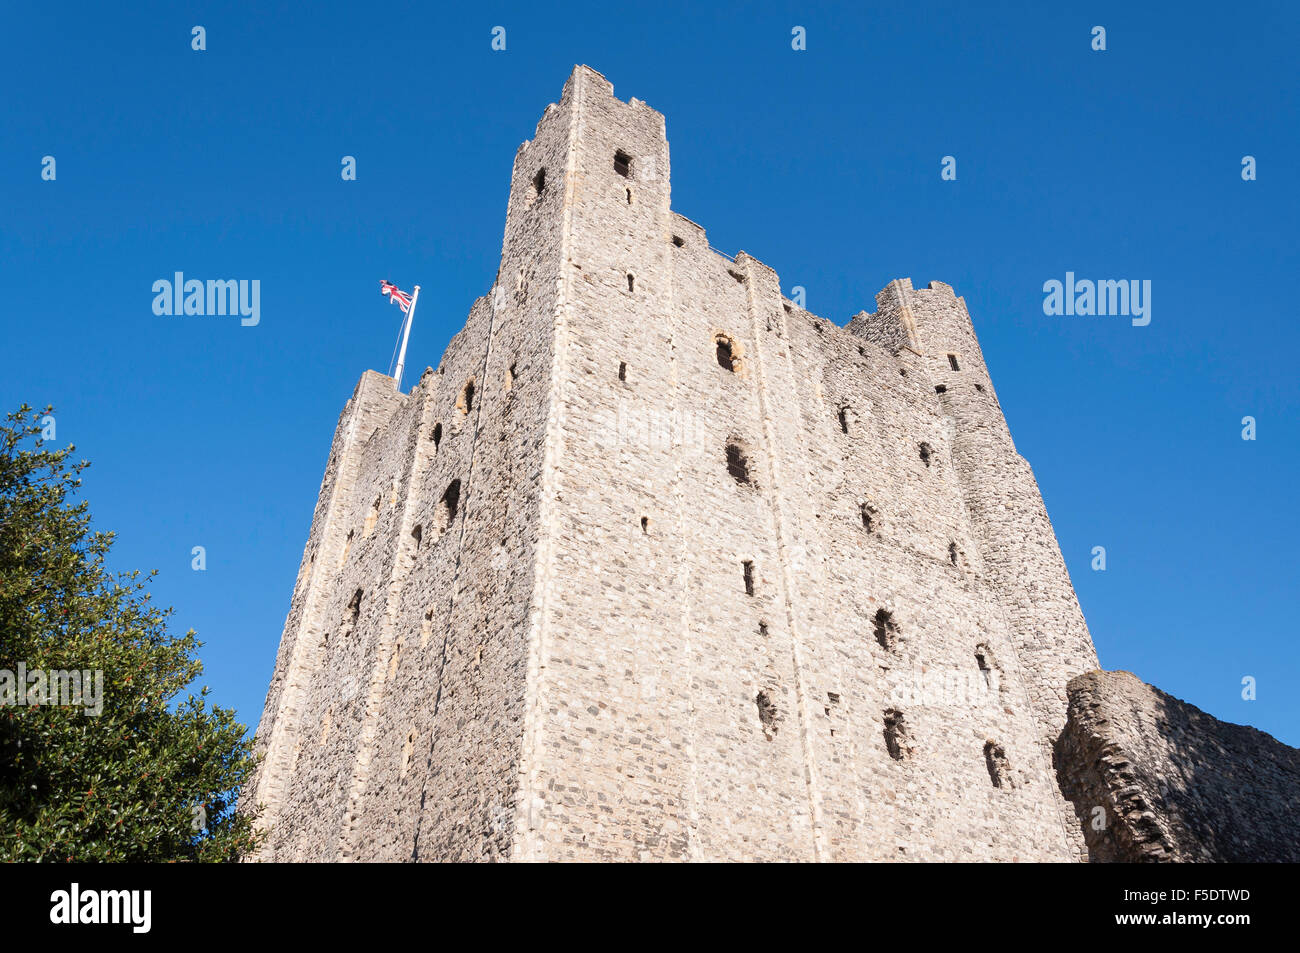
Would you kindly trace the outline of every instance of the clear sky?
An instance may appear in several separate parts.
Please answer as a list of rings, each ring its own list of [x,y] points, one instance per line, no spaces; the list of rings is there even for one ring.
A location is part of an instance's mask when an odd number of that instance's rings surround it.
[[[675,209],[705,226],[714,247],[748,252],[806,291],[808,309],[843,324],[894,277],[946,281],[966,298],[1017,446],[1034,467],[1104,668],[1125,669],[1225,720],[1255,725],[1300,746],[1300,668],[1296,614],[1300,424],[1297,420],[1297,4],[994,3],[578,4],[187,3],[73,4],[52,0],[0,12],[0,312],[4,349],[0,404],[56,404],[58,440],[93,461],[84,484],[99,528],[117,530],[116,567],[160,570],[154,595],[204,640],[205,683],[251,727],[259,716],[337,416],[363,369],[388,367],[401,314],[378,295],[379,278],[422,287],[406,385],[439,356],[497,270],[512,157],[578,62],[667,115]],[[242,328],[237,318],[154,315],[152,283],[179,271],[193,278],[260,279],[260,324]],[[1127,317],[1045,316],[1043,282],[1078,277],[1152,281],[1151,324],[1135,328]],[[206,547],[207,571],[191,570],[192,547]],[[342,156],[356,157],[356,181],[340,178]],[[1090,569],[1092,547],[1106,547],[1106,571]],[[206,51],[191,50],[192,26],[206,28]],[[1257,157],[1257,181],[1242,181],[1245,155]],[[941,158],[956,158],[956,181],[941,180]],[[506,51],[492,51],[492,27],[506,27]],[[793,27],[806,27],[807,50],[791,50]],[[1091,50],[1095,25],[1106,27],[1106,51]],[[1257,440],[1242,440],[1244,416],[1257,419]],[[1241,698],[1246,676],[1257,679],[1257,699]],[[45,155],[55,158],[55,180],[41,180]]]

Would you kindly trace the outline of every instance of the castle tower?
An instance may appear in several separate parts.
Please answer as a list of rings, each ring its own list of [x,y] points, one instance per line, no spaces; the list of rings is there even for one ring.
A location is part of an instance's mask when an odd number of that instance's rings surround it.
[[[775,272],[742,252],[734,260],[710,248],[703,229],[671,210],[664,116],[639,101],[621,102],[601,75],[579,66],[515,158],[500,271],[441,360],[407,395],[369,371],[342,412],[257,738],[266,757],[245,798],[266,804],[267,856],[279,860],[381,859],[1020,860],[1075,859],[1082,837],[1056,786],[1050,745],[1064,720],[1064,683],[1096,660],[1031,472],[1013,448],[963,304],[946,286],[892,282],[875,311],[839,328],[784,299]]]
[[[1004,613],[1013,647],[1026,674],[1025,682],[1038,725],[1040,746],[1049,758],[1066,723],[1066,685],[1073,676],[1099,668],[1097,657],[1030,464],[1017,453],[990,378],[964,299],[956,296],[950,286],[934,280],[926,289],[913,289],[910,279],[895,280],[877,295],[877,314],[856,317],[849,329],[913,357],[933,383],[938,404],[950,432],[952,459],[983,566],[983,581]],[[1083,834],[1063,798],[1057,801],[1075,849],[1084,855]]]

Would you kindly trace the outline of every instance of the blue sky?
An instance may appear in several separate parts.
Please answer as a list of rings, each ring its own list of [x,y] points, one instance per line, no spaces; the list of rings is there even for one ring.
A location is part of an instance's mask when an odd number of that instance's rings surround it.
[[[675,209],[705,226],[716,248],[749,252],[807,291],[809,309],[842,324],[893,277],[948,281],[966,298],[1017,445],[1034,467],[1104,668],[1124,669],[1216,715],[1300,744],[1300,660],[1295,619],[1298,467],[1296,285],[1297,13],[1294,3],[1142,4],[696,4],[470,5],[142,3],[109,6],[52,2],[0,13],[0,311],[5,347],[0,403],[56,404],[58,436],[93,462],[84,485],[99,527],[119,532],[116,567],[160,569],[154,596],[204,639],[205,683],[251,727],[258,719],[337,415],[363,369],[387,369],[400,315],[377,294],[379,278],[423,287],[406,383],[437,359],[497,270],[511,161],[575,63],[587,63],[667,116]],[[179,270],[191,277],[260,279],[262,321],[154,315],[152,283]],[[1065,275],[1152,281],[1152,319],[1044,316],[1042,284]],[[357,181],[340,179],[341,156],[357,157]],[[807,28],[807,51],[790,50],[792,26]],[[957,158],[957,181],[940,180],[942,156]],[[1090,570],[1092,547],[1107,547],[1107,571]],[[1090,49],[1092,26],[1107,28],[1107,51]],[[1241,180],[1244,155],[1257,157],[1258,180]],[[193,546],[206,547],[207,571],[190,570]],[[1258,439],[1241,440],[1243,416],[1257,418]],[[207,50],[191,50],[192,26],[205,26]],[[489,48],[495,25],[506,27],[506,51]],[[57,179],[41,181],[44,155],[55,156]],[[1244,676],[1257,678],[1257,700],[1241,699]]]

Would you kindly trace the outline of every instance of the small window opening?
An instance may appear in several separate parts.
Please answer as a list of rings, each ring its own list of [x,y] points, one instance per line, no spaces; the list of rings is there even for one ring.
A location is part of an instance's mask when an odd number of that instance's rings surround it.
[[[355,592],[347,606],[348,614],[346,625],[350,629],[356,625],[359,619],[361,603],[363,596],[363,590],[359,588]]]
[[[627,281],[628,291],[630,292],[635,290],[635,283],[634,274],[628,273],[626,277]]]
[[[884,738],[887,750],[891,758],[897,761],[902,761],[910,751],[907,745],[907,730],[902,712],[896,709],[891,709],[884,712]]]
[[[900,369],[899,374],[900,372],[900,376],[907,377],[907,370],[905,369]]]
[[[925,466],[928,468],[931,464],[932,451],[930,446],[928,443],[922,442],[919,446],[919,452],[920,458]]]
[[[992,740],[986,742],[984,749],[986,764],[992,784],[996,788],[1012,788],[1014,785],[1009,763],[1003,747]]]
[[[621,150],[617,150],[614,156],[614,169],[619,175],[630,178],[631,158]]]
[[[764,621],[759,621],[759,635],[764,639],[768,638],[769,634],[768,624]]]
[[[991,660],[991,654],[987,646],[982,643],[975,648],[975,659],[979,670],[984,680],[986,687],[990,689],[994,687],[996,676],[995,668]]]
[[[475,395],[475,384],[472,378],[466,384],[462,392],[462,399],[460,402],[460,409],[462,413],[469,414],[473,409],[473,403]]]
[[[422,525],[416,525],[412,531],[411,535],[414,542],[415,551],[418,552],[422,541]]]
[[[760,723],[765,737],[771,742],[778,731],[779,714],[776,705],[767,691],[759,691],[755,699]]]
[[[625,381],[627,368],[626,362],[620,362],[618,372],[618,379],[621,381]]]
[[[977,383],[974,385],[977,392],[984,392],[984,388],[982,384]]]
[[[432,437],[435,447],[435,451],[439,448],[442,437],[442,427],[441,423],[435,423],[432,433]]]
[[[841,407],[838,413],[838,417],[839,423],[842,433],[847,434],[849,433],[849,412],[847,407]]]
[[[733,442],[726,445],[726,453],[727,468],[729,473],[738,484],[748,484],[750,480],[748,461],[741,447]]]
[[[747,560],[742,563],[743,576],[745,591],[748,596],[753,596],[755,593],[754,570],[754,564],[752,560]]]
[[[869,534],[875,531],[876,516],[877,510],[868,503],[862,503],[860,507],[860,514],[863,527]]]
[[[672,241],[674,246],[680,248],[684,246],[684,240],[679,236],[673,236]]]
[[[716,358],[719,365],[729,371],[735,371],[732,342],[725,338],[719,338],[716,343]]]
[[[948,354],[947,357],[951,370],[956,371],[960,369],[957,357],[955,354]]]
[[[641,516],[641,528],[643,533],[648,533],[649,518],[645,516]]]
[[[630,188],[625,190],[626,192],[626,201],[628,205],[633,204],[632,190]]]
[[[459,498],[460,492],[460,482],[458,479],[452,481],[445,492],[442,501],[446,506],[449,524],[454,521],[458,513]]]
[[[938,394],[942,394],[946,393],[947,389],[946,385],[935,385],[935,392]]]
[[[876,640],[881,647],[891,652],[896,649],[898,636],[898,627],[890,611],[880,608],[876,613],[873,621],[874,625],[874,633]]]
[[[954,542],[949,544],[948,551],[949,562],[955,567],[959,565],[959,553],[957,545]]]
[[[533,186],[534,195],[539,196],[543,194],[545,189],[545,168],[541,168],[534,177],[532,182]]]
[[[451,481],[443,495],[435,511],[435,539],[440,538],[449,528],[456,518],[459,506],[460,486],[459,479]]]

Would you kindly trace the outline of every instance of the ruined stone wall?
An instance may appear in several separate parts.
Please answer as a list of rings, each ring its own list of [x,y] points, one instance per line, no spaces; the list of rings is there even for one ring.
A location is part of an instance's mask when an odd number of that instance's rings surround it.
[[[1096,661],[1031,473],[1013,449],[963,304],[947,286],[891,282],[875,307],[842,329],[784,299],[776,273],[744,252],[733,259],[710,249],[703,229],[672,210],[664,116],[642,103],[618,101],[605,77],[580,66],[515,158],[500,273],[440,362],[408,396],[384,392],[385,377],[367,374],[341,422],[258,738],[270,757],[253,787],[267,804],[276,859],[767,860],[1059,860],[1079,857],[1078,826],[1057,788],[1049,748],[1064,722],[1064,682]],[[459,514],[446,521],[444,499],[459,479]]]
[[[1139,680],[1132,673],[1092,671],[1069,682],[1069,718],[1057,746],[1062,786],[1073,803],[1093,862],[1300,862],[1296,817],[1300,812],[1300,752],[1253,728],[1223,722]]]

